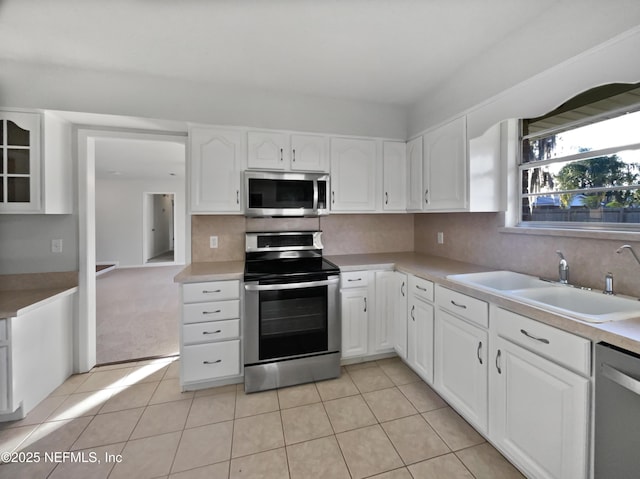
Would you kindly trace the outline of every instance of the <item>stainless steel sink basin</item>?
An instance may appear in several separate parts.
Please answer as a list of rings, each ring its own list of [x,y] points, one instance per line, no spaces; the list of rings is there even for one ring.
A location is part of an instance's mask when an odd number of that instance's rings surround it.
[[[550,283],[533,276],[523,274],[510,271],[493,271],[489,272],[473,273],[465,274],[449,275],[447,279],[478,288],[484,289],[504,291],[531,288],[549,287]]]
[[[509,271],[494,271],[490,272],[451,275],[447,277],[451,281],[492,292],[499,295],[557,313],[590,322],[598,323],[628,319],[635,317],[640,317],[640,302],[630,298],[619,296],[605,295],[598,291],[589,291],[543,280],[536,277]]]

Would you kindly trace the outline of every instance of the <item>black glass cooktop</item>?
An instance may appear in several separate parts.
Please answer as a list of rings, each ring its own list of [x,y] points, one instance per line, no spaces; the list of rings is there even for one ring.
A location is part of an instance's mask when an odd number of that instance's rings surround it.
[[[308,281],[316,279],[325,279],[328,274],[339,274],[339,269],[336,265],[321,257],[315,257],[313,258],[284,258],[269,260],[246,260],[245,265],[244,281],[268,281],[273,280],[291,282],[302,280]]]

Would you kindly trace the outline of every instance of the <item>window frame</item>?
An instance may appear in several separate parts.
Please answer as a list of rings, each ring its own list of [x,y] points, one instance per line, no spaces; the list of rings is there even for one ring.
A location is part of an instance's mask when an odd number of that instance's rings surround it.
[[[527,135],[523,135],[523,126],[525,119],[519,119],[517,131],[518,137],[515,168],[516,180],[517,215],[516,226],[523,229],[538,229],[542,231],[567,230],[601,231],[627,233],[640,233],[640,223],[569,221],[545,221],[523,220],[523,205],[525,197],[550,195],[580,194],[586,191],[594,193],[625,190],[640,190],[640,185],[599,187],[586,189],[560,190],[552,192],[528,193],[523,193],[523,172],[532,168],[532,165],[543,167],[551,164],[566,163],[612,155],[622,151],[635,150],[640,151],[640,135],[635,143],[582,152],[556,158],[524,163],[524,141],[534,138],[543,138],[550,135],[560,133],[621,116],[628,113],[635,113],[640,112],[640,102],[607,111],[585,118],[567,123],[557,128],[550,128]]]

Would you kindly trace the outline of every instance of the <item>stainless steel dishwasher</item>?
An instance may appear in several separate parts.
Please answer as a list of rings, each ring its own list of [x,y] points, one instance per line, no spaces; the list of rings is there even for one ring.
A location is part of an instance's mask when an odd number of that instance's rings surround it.
[[[604,343],[598,343],[596,347],[595,396],[595,450],[594,467],[596,479],[635,479],[640,477],[640,356]]]

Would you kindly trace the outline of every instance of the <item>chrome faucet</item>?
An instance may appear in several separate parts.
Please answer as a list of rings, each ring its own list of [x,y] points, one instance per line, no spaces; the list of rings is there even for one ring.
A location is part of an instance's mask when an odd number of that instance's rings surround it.
[[[560,258],[559,267],[558,266],[559,272],[559,282],[563,284],[569,284],[569,266],[561,251],[557,250],[556,252]]]
[[[635,260],[640,264],[640,259],[637,255],[631,245],[625,244],[616,250],[617,255],[618,254],[621,254],[624,249],[629,249]]]

